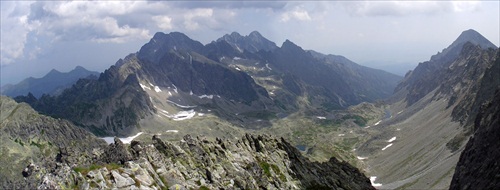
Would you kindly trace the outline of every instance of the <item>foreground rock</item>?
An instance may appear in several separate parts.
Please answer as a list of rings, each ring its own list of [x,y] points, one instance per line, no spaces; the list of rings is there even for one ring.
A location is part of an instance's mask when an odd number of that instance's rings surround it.
[[[153,144],[147,145],[137,141],[133,141],[130,146],[126,146],[118,139],[105,150],[95,164],[88,166],[74,167],[70,171],[68,166],[57,169],[53,174],[45,175],[42,183],[38,188],[44,187],[53,188],[61,187],[54,184],[67,184],[71,186],[86,189],[96,188],[101,189],[120,188],[133,189],[159,189],[163,188],[174,189],[219,189],[223,188],[236,189],[305,189],[309,188],[318,189],[373,189],[368,178],[361,174],[359,170],[334,158],[324,163],[311,162],[300,154],[295,148],[283,139],[278,140],[270,137],[246,135],[235,143],[219,139],[214,142],[199,137],[195,138],[188,135],[181,142],[165,142],[155,136],[153,138]]]

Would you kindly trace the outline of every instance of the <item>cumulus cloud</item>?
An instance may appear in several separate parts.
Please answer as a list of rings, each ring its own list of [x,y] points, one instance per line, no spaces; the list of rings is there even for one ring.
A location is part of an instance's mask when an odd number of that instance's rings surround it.
[[[343,5],[349,14],[353,16],[397,16],[422,15],[428,15],[445,13],[452,12],[476,11],[481,7],[481,2],[475,1],[360,1],[358,2],[347,2],[343,3]]]
[[[281,16],[281,21],[283,22],[287,22],[292,19],[294,19],[300,21],[306,21],[311,20],[311,18],[306,10],[298,6],[292,10],[284,12]]]
[[[172,23],[172,18],[168,16],[164,16],[161,15],[157,16],[153,16],[152,18],[156,23],[159,28],[164,30],[168,30],[173,28]]]
[[[23,8],[16,7],[13,2],[1,2],[1,23],[0,21],[1,35],[0,43],[1,49],[1,65],[11,64],[14,60],[19,58],[23,56],[24,49],[24,45],[27,40],[27,34],[33,29],[27,22],[27,14],[25,14],[26,10],[20,10]],[[27,6],[26,2],[19,2],[26,6]]]
[[[263,9],[282,10],[287,4],[287,2],[281,1],[176,1],[172,3],[175,7],[193,9],[201,8],[224,9],[248,9],[250,8]]]
[[[91,40],[97,42],[107,42],[120,43],[131,40],[138,39],[146,39],[151,36],[148,29],[133,27],[125,23],[120,25],[115,17],[122,15],[133,13],[141,6],[140,3],[144,4],[146,2],[126,2],[127,4],[116,1],[110,2],[106,1],[98,2],[75,1],[73,2],[37,2],[32,4],[28,23],[38,23],[37,33],[51,36],[57,40]]]

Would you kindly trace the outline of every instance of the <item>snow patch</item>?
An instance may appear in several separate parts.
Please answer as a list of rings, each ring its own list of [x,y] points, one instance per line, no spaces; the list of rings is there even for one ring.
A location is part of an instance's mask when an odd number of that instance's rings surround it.
[[[213,99],[213,95],[200,95],[202,96],[197,96],[201,99],[205,98],[212,99]]]
[[[173,84],[172,84],[174,88],[174,92],[177,93],[178,93],[178,91],[177,87]]]
[[[241,60],[243,58],[237,57],[232,58],[235,60]]]
[[[154,90],[157,92],[162,92],[162,91],[158,86],[154,86]]]
[[[239,71],[241,71],[241,69],[237,67],[235,69]]]
[[[382,120],[379,121],[374,124],[374,126],[375,126],[381,123]]]
[[[370,181],[373,187],[378,187],[383,185],[380,183],[375,183],[375,181],[377,177],[375,176],[370,176]]]
[[[403,111],[401,111],[397,113],[397,115],[401,114]]]
[[[272,70],[269,66],[269,64],[267,62],[266,65],[265,65],[267,69]]]
[[[191,97],[193,94],[193,92],[191,90],[190,93]]]
[[[390,143],[392,144],[388,144],[388,145],[381,149],[382,151],[392,146],[394,144]]]
[[[133,136],[123,138],[119,138],[122,143],[126,144],[130,144],[132,140],[141,135],[142,133],[143,135],[143,132],[139,132],[139,133]],[[103,137],[102,139],[106,141],[109,145],[110,144],[114,143],[114,138],[116,137]]]
[[[320,116],[315,117],[321,120],[327,119],[325,118],[327,117]]]
[[[393,137],[386,142],[390,143],[396,140],[396,137]]]
[[[168,131],[164,131],[167,133],[178,133],[178,130],[166,130]]]
[[[204,116],[206,114],[202,113],[198,113],[198,116]]]
[[[364,160],[368,158],[369,157],[363,157],[357,156],[357,159],[360,160]]]
[[[244,50],[240,49],[240,47],[236,45],[237,50],[241,53],[243,53],[243,51]]]
[[[339,137],[345,136],[345,134],[338,134]]]
[[[144,90],[149,89],[147,90],[151,90],[151,88],[147,86],[140,83],[141,88]]]
[[[196,114],[197,113],[193,111],[195,110],[191,110],[187,111],[182,111],[178,112],[175,116],[174,114],[172,118],[174,121],[178,121],[185,120],[193,118]]]
[[[396,131],[400,131],[402,129],[398,128],[397,127]]]
[[[370,128],[372,126],[367,126],[363,128],[367,129],[365,128]]]
[[[183,108],[194,108],[198,106],[193,106],[181,105],[174,102],[170,100],[167,100],[167,102],[173,104],[178,107]]]

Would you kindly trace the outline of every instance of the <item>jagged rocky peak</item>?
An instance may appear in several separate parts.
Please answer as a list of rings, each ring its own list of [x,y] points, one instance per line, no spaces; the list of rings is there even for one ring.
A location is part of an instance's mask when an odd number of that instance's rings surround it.
[[[472,29],[468,29],[470,30],[463,31],[457,39],[453,42],[451,46],[455,45],[456,44],[465,44],[466,42],[470,42],[476,45],[480,45],[482,49],[495,48],[493,49],[497,48],[494,44],[487,39],[478,32]]]
[[[193,40],[184,34],[179,32],[173,32],[166,34],[161,32],[157,32],[154,36],[148,43],[141,47],[138,53],[138,58],[144,61],[148,61],[154,63],[158,63],[161,58],[168,52],[173,49],[174,50],[184,50],[200,52],[203,50],[204,46],[200,42]]]
[[[254,31],[249,34],[250,35],[244,36],[243,36],[236,32],[232,32],[231,34],[227,34],[217,40],[218,41],[225,41],[229,43],[232,47],[242,52],[245,50],[253,53],[257,52],[261,50],[267,51],[271,51],[277,47],[275,43],[262,36],[259,32],[255,31]]]
[[[286,39],[283,43],[281,47],[281,49],[289,50],[304,51],[301,47],[290,41],[291,40]]]
[[[472,29],[471,29],[464,31],[459,35],[457,39],[440,53],[437,54],[431,57],[431,60],[442,61],[442,62],[451,61],[455,58],[457,57],[465,43],[469,42],[475,45],[479,45],[482,49],[486,49],[491,48],[496,49],[497,47],[487,39],[478,32]]]

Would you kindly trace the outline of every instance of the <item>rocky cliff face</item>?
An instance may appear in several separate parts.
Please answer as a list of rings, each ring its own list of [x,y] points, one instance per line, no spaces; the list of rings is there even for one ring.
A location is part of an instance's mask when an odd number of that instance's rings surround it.
[[[500,92],[498,89],[492,101],[484,105],[477,116],[475,122],[475,133],[470,139],[461,155],[455,170],[451,184],[450,189],[496,189],[500,188],[500,183],[498,171],[500,171],[500,165],[498,162],[498,158],[500,158],[500,152],[498,148],[500,145],[499,137],[500,139]]]
[[[500,105],[500,77],[498,76],[500,72],[500,52],[498,52],[496,61],[492,67],[484,74],[484,78],[474,100],[473,105],[480,105],[476,114],[473,121],[474,129],[474,133],[470,139],[461,155],[455,170],[451,184],[450,189],[496,189],[500,188],[500,182],[498,172],[500,169],[498,162],[498,158],[500,158],[500,153],[498,149],[500,145]]]

